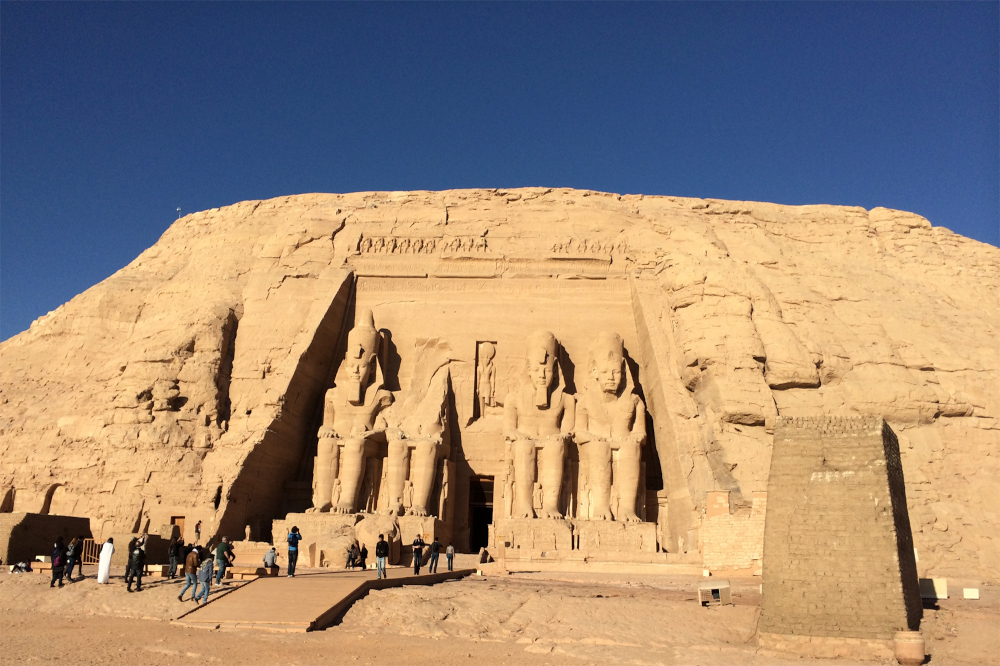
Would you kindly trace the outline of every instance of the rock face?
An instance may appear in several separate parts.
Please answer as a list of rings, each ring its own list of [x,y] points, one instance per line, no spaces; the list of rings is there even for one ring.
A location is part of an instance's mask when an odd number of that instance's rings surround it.
[[[312,506],[312,469],[326,388],[332,387],[358,300],[406,303],[429,291],[482,290],[473,312],[436,311],[435,320],[444,339],[458,320],[493,316],[499,324],[522,297],[541,289],[552,304],[579,303],[569,323],[539,305],[537,317],[568,347],[594,337],[607,320],[620,321],[651,423],[644,455],[648,490],[660,490],[660,546],[669,550],[696,543],[708,491],[729,491],[737,512],[766,488],[776,416],[864,415],[882,416],[898,435],[920,575],[975,575],[994,581],[1000,568],[1000,465],[999,250],[933,226],[915,214],[883,209],[781,205],[534,189],[304,195],[235,205],[185,216],[128,266],[0,345],[0,488],[3,510],[90,516],[96,537],[182,521],[187,539],[200,519],[203,539],[220,533],[270,538],[271,521]],[[503,361],[525,351],[497,347],[497,399],[517,385],[502,373]],[[477,352],[454,348],[455,361],[475,370]],[[476,402],[453,405],[462,425],[472,421]],[[472,457],[476,440],[472,432],[460,445]],[[397,372],[405,387],[410,379],[405,363]],[[456,396],[475,394],[454,384]]]

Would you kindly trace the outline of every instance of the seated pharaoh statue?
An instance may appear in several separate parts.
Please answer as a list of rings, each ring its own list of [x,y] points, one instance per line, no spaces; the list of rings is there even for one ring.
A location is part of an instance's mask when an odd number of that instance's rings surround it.
[[[323,424],[319,431],[318,445],[314,468],[314,491],[312,511],[343,513],[355,513],[358,491],[364,474],[367,457],[376,455],[377,440],[383,428],[375,425],[381,411],[392,403],[392,394],[383,388],[383,370],[380,355],[383,343],[381,334],[375,329],[372,310],[363,310],[354,329],[349,332],[346,356],[338,370],[334,385],[325,395]]]
[[[542,496],[540,518],[564,519],[560,506],[566,445],[573,429],[575,415],[574,398],[564,392],[565,382],[558,364],[559,343],[550,331],[536,331],[528,337],[524,370],[518,389],[507,396],[504,405],[504,436],[512,450],[514,473],[513,518],[536,518],[533,505],[536,464]]]
[[[388,455],[386,475],[386,507],[381,511],[390,515],[402,515],[404,508],[403,498],[408,476],[412,489],[412,499],[406,512],[412,516],[429,516],[428,507],[435,480],[438,460],[450,456],[450,447],[446,431],[448,408],[450,347],[443,341],[433,339],[418,342],[417,357],[409,394],[398,409],[394,406],[383,414],[387,424]]]
[[[602,331],[591,346],[585,388],[576,405],[576,430],[575,439],[580,448],[581,465],[587,478],[590,518],[598,520],[612,520],[611,498],[613,458],[617,458],[614,483],[618,496],[618,506],[614,518],[627,522],[640,522],[636,509],[641,459],[641,448],[646,439],[645,407],[642,401],[634,392],[632,376],[625,361],[623,343],[618,334]]]

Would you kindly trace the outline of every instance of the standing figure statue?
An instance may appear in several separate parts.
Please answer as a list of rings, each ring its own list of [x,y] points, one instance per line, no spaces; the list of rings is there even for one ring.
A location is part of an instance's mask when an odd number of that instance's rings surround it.
[[[387,423],[388,455],[386,477],[387,490],[386,497],[387,506],[381,511],[391,515],[402,515],[404,505],[403,498],[408,473],[412,494],[408,514],[418,516],[427,516],[439,459],[450,456],[450,444],[447,438],[448,400],[450,381],[449,363],[451,350],[446,342],[436,339],[418,341],[417,357],[409,393],[397,414],[395,407],[384,414]]]
[[[477,394],[480,419],[486,416],[486,406],[491,407],[495,406],[496,371],[493,361],[495,354],[495,346],[489,342],[482,342],[479,348],[479,358],[477,372]]]
[[[383,368],[379,357],[382,345],[381,334],[375,329],[372,310],[364,310],[354,328],[349,332],[346,356],[337,373],[334,387],[328,390],[325,396],[323,425],[320,430],[314,469],[314,484],[313,511],[343,513],[355,513],[358,492],[365,470],[366,457],[375,454],[376,438],[380,433],[375,424],[379,413],[392,402],[392,394],[383,388]],[[339,498],[334,502],[335,487],[339,485]]]
[[[506,397],[504,405],[504,437],[511,445],[514,464],[514,518],[534,518],[533,498],[536,464],[543,497],[540,518],[564,518],[560,505],[566,443],[574,427],[575,405],[573,396],[564,393],[565,383],[558,366],[559,345],[553,334],[547,331],[536,331],[528,337],[524,371],[518,388]]]
[[[586,387],[576,406],[576,440],[581,450],[581,465],[585,465],[589,481],[591,518],[599,520],[612,520],[612,451],[618,451],[617,475],[614,484],[618,492],[618,508],[614,517],[624,522],[640,522],[636,509],[641,459],[641,448],[646,439],[645,405],[634,392],[632,377],[625,362],[622,339],[615,333],[601,332],[590,348]]]

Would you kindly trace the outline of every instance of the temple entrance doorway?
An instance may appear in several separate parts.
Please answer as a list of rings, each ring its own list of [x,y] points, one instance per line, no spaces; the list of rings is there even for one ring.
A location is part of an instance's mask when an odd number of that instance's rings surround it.
[[[470,490],[469,494],[470,504],[469,510],[470,530],[470,550],[474,553],[487,546],[489,541],[489,529],[493,522],[493,498],[494,476],[475,476],[470,479]]]

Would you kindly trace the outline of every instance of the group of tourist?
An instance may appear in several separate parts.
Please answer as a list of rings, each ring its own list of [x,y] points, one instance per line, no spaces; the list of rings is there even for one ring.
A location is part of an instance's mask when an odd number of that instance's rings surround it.
[[[412,542],[414,575],[419,575],[422,564],[423,556],[423,550],[426,546],[429,552],[428,573],[437,573],[438,563],[442,545],[436,535],[429,547],[419,534]],[[447,562],[448,571],[453,571],[453,564],[455,551],[453,545],[449,544],[445,550]]]
[[[64,544],[64,540],[61,536],[56,539],[51,557],[52,573],[50,587],[54,587],[58,582],[58,587],[63,587],[63,579],[73,582],[73,567],[78,567],[79,580],[83,578],[83,548],[84,536],[74,537],[68,546]]]

